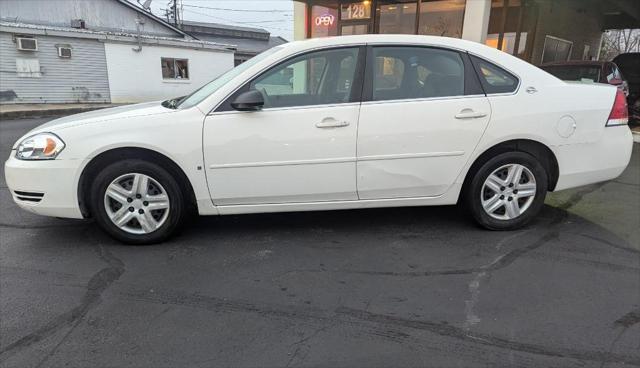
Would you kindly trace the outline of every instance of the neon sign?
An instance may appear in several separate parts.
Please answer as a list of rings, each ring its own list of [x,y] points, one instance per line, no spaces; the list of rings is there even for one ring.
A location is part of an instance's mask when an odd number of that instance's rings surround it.
[[[322,14],[324,15],[317,16],[314,21],[316,26],[333,26],[336,17],[330,14]]]

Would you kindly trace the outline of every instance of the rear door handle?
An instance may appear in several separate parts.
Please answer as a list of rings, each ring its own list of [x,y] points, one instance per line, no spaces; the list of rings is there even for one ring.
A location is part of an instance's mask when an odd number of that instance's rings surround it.
[[[316,124],[317,129],[318,128],[330,128],[345,127],[349,125],[349,122],[345,121],[339,121],[333,118],[325,118],[320,122]]]
[[[454,117],[457,119],[473,119],[485,117],[487,116],[487,114],[482,112],[477,112],[470,109],[464,109]]]

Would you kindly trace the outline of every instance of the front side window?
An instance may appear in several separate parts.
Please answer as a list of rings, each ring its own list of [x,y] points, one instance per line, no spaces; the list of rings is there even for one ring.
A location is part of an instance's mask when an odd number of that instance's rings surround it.
[[[480,78],[480,81],[486,94],[507,93],[515,92],[518,86],[519,82],[515,76],[503,69],[482,59],[472,56],[473,61]]]
[[[278,46],[267,50],[230,70],[224,73],[205,85],[198,89],[188,96],[184,97],[177,105],[178,108],[183,109],[189,108],[201,102],[209,96],[236,78],[240,77],[245,71],[274,54],[282,50],[283,47]]]
[[[249,88],[257,90],[262,93],[265,103],[263,108],[270,108],[332,104],[349,102],[351,98],[351,92],[355,77],[358,58],[358,48],[342,48],[337,49],[318,51],[300,56],[281,64],[266,72],[251,82]]]
[[[161,59],[161,63],[162,75],[163,79],[189,79],[188,59],[162,58]]]
[[[413,47],[376,47],[373,52],[374,56],[373,68],[372,101],[374,101],[460,96],[465,94],[464,62],[458,52],[433,48]]]

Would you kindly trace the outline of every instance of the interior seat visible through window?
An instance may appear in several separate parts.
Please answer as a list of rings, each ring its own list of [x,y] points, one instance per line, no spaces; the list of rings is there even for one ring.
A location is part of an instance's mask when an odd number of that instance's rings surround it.
[[[464,63],[458,52],[434,48],[420,47],[385,47],[374,47],[373,84],[372,99],[376,101],[425,98],[460,96],[465,95]]]

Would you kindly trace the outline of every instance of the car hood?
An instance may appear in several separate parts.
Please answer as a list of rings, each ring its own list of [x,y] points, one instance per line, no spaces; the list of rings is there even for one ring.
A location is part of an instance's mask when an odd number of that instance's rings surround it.
[[[31,134],[41,132],[45,132],[56,131],[70,127],[75,126],[134,117],[173,113],[177,111],[161,105],[161,101],[151,102],[103,109],[71,115],[63,118],[56,119],[39,126],[30,132]]]

